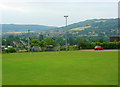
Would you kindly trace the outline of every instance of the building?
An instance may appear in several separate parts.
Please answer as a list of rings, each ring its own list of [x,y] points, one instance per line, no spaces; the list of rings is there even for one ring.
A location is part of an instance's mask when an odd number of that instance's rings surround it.
[[[33,46],[32,51],[38,52],[42,51],[41,47],[37,46]]]
[[[116,42],[120,41],[120,37],[117,37],[113,36],[115,37],[110,37],[110,42]]]
[[[60,50],[60,46],[55,46],[55,47],[52,45],[47,45],[46,47],[46,51],[59,51]]]

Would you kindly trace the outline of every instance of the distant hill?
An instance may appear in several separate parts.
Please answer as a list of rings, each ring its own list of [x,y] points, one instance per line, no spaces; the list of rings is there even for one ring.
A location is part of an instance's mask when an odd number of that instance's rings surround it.
[[[116,18],[114,19],[94,19],[83,21],[69,25],[66,27],[61,27],[57,29],[52,30],[48,30],[46,33],[46,35],[49,34],[49,36],[54,36],[52,37],[59,36],[65,37],[66,33],[65,33],[67,29],[68,34],[66,34],[70,37],[75,38],[80,37],[85,38],[89,41],[95,41],[102,38],[103,39],[106,41],[109,41],[109,37],[112,36],[118,36],[118,19]]]
[[[118,28],[118,19],[117,18],[115,19],[94,19],[83,21],[69,25],[68,24],[67,28],[65,27],[61,27],[61,29],[71,29],[81,27],[91,26],[87,28],[92,29],[94,28],[99,29],[104,29],[102,28],[106,29],[104,28],[109,29],[114,29]]]
[[[69,25],[66,27],[62,27],[56,30],[52,30],[54,31],[58,31],[67,30],[70,32],[77,32],[79,36],[80,34],[81,36],[84,35],[88,36],[86,35],[91,35],[102,36],[100,35],[107,36],[114,36],[118,35],[118,19],[117,18],[115,19],[96,19],[88,20],[76,23]]]
[[[65,38],[66,36],[66,29],[68,32],[68,37],[71,37],[75,39],[75,38],[80,37],[87,39],[89,41],[95,41],[102,38],[102,39],[106,39],[104,40],[109,41],[109,37],[112,36],[118,36],[118,19],[117,18],[113,19],[94,19],[83,21],[77,23],[71,24],[66,27],[53,27],[49,26],[37,25],[25,25],[9,24],[3,24],[2,27],[3,32],[18,32],[27,31],[29,29],[32,31],[38,31],[36,32],[35,32],[34,37],[38,37],[35,35],[40,35],[39,34],[39,32],[40,33],[47,37],[47,36],[56,37],[60,37],[58,36]],[[38,33],[38,34],[35,34],[37,33]]]
[[[28,29],[32,31],[40,31],[52,29],[56,29],[57,27],[50,26],[38,25],[25,25],[13,24],[1,24],[0,27],[2,25],[2,32],[21,32],[29,30]]]

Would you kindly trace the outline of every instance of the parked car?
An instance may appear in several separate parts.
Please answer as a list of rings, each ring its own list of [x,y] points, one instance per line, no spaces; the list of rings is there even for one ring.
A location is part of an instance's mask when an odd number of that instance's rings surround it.
[[[104,48],[100,46],[95,46],[95,48],[93,49],[98,50],[103,50]]]

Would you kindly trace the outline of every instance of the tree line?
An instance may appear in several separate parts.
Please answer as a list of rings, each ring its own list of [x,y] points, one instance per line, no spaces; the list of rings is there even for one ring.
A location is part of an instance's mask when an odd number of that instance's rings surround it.
[[[105,49],[119,49],[120,45],[120,42],[105,42],[104,39],[100,38],[102,39],[100,39],[96,42],[90,42],[83,38],[79,37],[76,38],[70,37],[67,38],[68,46],[68,50],[73,50],[88,49],[94,49],[95,46],[101,46]],[[40,34],[39,38],[30,38],[30,48],[32,48],[34,46],[44,47],[44,48],[49,45],[52,45],[53,47],[60,46],[60,48],[58,49],[63,50],[67,49],[66,48],[65,43],[66,43],[66,39],[61,37],[49,37],[43,38],[42,34],[41,36]],[[3,38],[2,43],[2,45],[7,46],[11,45],[14,48],[18,50],[19,49],[26,49],[27,51],[27,43],[26,46],[21,43],[20,40],[25,41],[23,42],[28,43],[27,40],[28,39],[17,37],[19,36],[14,36],[10,35],[10,36],[5,39],[6,38]],[[13,52],[17,52],[11,48],[7,50],[7,53],[9,53],[9,51]],[[13,42],[13,41],[17,43],[18,43],[18,47],[15,46]]]

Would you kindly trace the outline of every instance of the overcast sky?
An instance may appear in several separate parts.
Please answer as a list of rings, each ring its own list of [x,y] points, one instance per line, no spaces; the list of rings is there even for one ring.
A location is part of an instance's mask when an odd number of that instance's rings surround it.
[[[57,26],[63,26],[65,23],[64,15],[68,15],[68,24],[71,24],[77,22],[83,21],[88,19],[92,19],[109,18],[117,18],[118,16],[118,0],[95,0],[97,1],[93,0],[65,0],[43,0],[45,1],[39,0],[5,0],[0,3],[0,11],[2,15],[1,14],[0,20],[2,20],[1,23],[5,23],[26,24],[38,24],[42,25]]]

